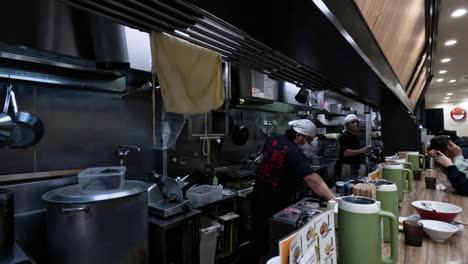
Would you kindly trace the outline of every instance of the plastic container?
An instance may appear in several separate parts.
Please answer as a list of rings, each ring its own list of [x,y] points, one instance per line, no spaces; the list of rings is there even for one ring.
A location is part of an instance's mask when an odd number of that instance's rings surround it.
[[[201,218],[200,241],[200,263],[207,264],[214,264],[215,260],[217,245],[217,241],[219,233],[220,228],[220,224],[215,221],[205,218]]]
[[[123,186],[126,167],[121,166],[117,167],[101,167],[89,168],[82,171],[78,174],[78,181],[80,188],[81,192],[102,192],[120,190]]]
[[[217,201],[222,199],[223,194],[222,193],[223,188],[222,185],[215,186],[209,185],[202,185],[193,188],[187,191],[186,195],[188,200],[192,205],[196,206],[200,206]]]

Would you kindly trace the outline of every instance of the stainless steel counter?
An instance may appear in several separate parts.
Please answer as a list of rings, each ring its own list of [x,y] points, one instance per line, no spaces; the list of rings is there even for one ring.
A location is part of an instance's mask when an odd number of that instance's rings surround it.
[[[6,258],[0,259],[0,264],[24,264],[31,263],[31,261],[30,259],[16,242],[13,247],[13,249],[11,255],[7,256]]]
[[[164,218],[164,217],[155,216],[151,214],[149,215],[148,220],[150,224],[153,224],[159,226],[159,227],[168,229],[178,225],[182,223],[186,220],[202,213],[202,211],[194,209],[190,209],[189,211],[182,213],[169,217]]]

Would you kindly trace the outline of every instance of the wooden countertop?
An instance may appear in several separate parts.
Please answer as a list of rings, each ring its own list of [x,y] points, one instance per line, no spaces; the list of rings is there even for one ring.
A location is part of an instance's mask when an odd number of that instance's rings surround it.
[[[405,245],[404,240],[404,235],[401,231],[399,234],[399,259],[398,263],[412,264],[419,263],[448,263],[457,264],[468,263],[468,226],[464,226],[464,230],[460,231],[443,243],[438,243],[425,236],[422,247],[414,247]],[[423,178],[419,181],[415,181],[415,187],[412,193],[405,195],[405,199],[401,204],[400,216],[408,216],[417,213],[411,204],[412,201],[419,200],[431,200],[451,203],[460,206],[464,211],[459,214],[455,220],[462,223],[468,224],[468,197],[463,196],[456,194],[454,189],[452,188],[445,175],[441,173],[437,173],[437,183],[443,183],[448,189],[444,191],[426,189],[425,186],[424,176],[425,172],[423,172]],[[389,244],[384,245],[384,254],[389,255]]]

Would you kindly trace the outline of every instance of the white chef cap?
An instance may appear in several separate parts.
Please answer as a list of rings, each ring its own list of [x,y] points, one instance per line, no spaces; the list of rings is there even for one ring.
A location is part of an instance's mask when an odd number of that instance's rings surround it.
[[[348,115],[347,115],[344,120],[344,123],[345,125],[353,121],[359,121],[359,119],[356,115],[352,114]]]
[[[315,137],[317,133],[317,130],[315,125],[310,120],[306,119],[301,119],[297,120],[293,120],[289,122],[288,123],[289,126],[295,131],[300,134],[312,137]]]

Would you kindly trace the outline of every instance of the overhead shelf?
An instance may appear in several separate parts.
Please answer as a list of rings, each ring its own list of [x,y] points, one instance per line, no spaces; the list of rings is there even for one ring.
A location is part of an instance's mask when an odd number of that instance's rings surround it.
[[[254,110],[271,112],[275,112],[292,113],[300,111],[309,111],[313,112],[318,115],[321,114],[328,117],[345,117],[347,114],[336,113],[328,111],[328,110],[300,105],[290,104],[281,102],[277,102],[269,100],[269,103],[265,104],[259,104],[253,103],[249,101],[242,103],[231,102],[232,106],[230,107],[238,108]]]
[[[325,116],[336,117],[341,116],[345,117],[347,115],[345,114],[330,112],[326,110],[318,110],[321,111],[317,114],[324,114]]]
[[[272,102],[274,103],[266,104],[237,104],[230,106],[234,108],[253,110],[271,112],[293,113],[299,111],[305,111],[312,110],[309,108],[304,106],[288,104],[279,102]]]
[[[331,125],[325,125],[323,126],[330,127],[341,127],[344,125],[338,124],[333,124]]]
[[[323,126],[330,127],[342,127],[343,125],[343,120],[345,120],[340,118],[338,121],[336,118],[332,121],[327,120],[325,114],[318,114],[316,118]],[[340,115],[339,117],[341,117]]]

